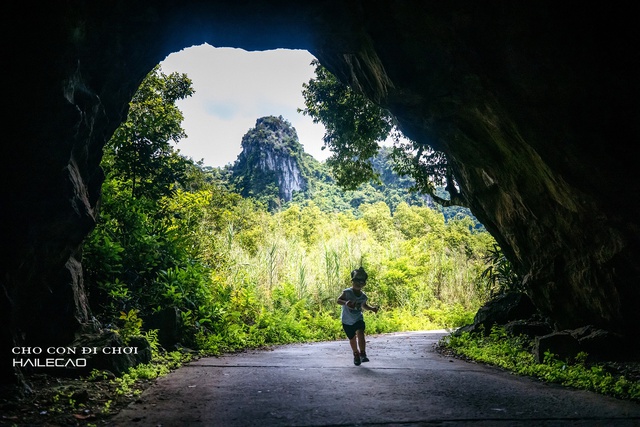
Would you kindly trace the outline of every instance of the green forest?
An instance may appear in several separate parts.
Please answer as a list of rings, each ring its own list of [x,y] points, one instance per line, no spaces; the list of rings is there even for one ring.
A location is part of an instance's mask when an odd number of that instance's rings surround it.
[[[174,147],[185,135],[181,125],[183,117],[175,102],[194,93],[188,75],[175,73],[166,76],[158,66],[147,77],[131,101],[127,121],[119,127],[105,149],[102,166],[106,174],[97,225],[83,246],[84,274],[94,315],[119,334],[124,342],[139,334],[164,346],[180,345],[207,355],[272,344],[339,339],[343,336],[336,299],[349,284],[349,271],[362,265],[370,275],[365,291],[373,303],[381,307],[380,313],[367,316],[367,333],[458,327],[471,322],[476,311],[501,285],[486,272],[497,244],[469,214],[444,215],[443,211],[415,201],[424,200],[407,190],[397,191],[391,196],[376,197],[383,182],[373,176],[349,194],[350,200],[358,199],[357,205],[344,203],[344,192],[334,183],[318,184],[314,194],[274,206],[259,193],[247,198],[237,192],[227,170],[209,168],[182,156]],[[157,319],[168,319],[169,323],[159,324]],[[325,167],[316,162],[314,168]]]

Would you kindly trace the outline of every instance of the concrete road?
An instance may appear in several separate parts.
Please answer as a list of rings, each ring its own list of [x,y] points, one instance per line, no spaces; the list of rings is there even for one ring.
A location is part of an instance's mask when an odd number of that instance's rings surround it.
[[[371,361],[360,366],[353,366],[352,356],[346,341],[281,346],[273,349],[198,360],[158,380],[156,384],[141,395],[140,399],[112,420],[110,425],[125,426],[261,426],[472,426],[640,426],[640,404],[605,397],[592,393],[545,384],[532,379],[517,377],[498,369],[451,359],[435,352],[433,347],[445,331],[388,334],[368,337],[368,355]]]

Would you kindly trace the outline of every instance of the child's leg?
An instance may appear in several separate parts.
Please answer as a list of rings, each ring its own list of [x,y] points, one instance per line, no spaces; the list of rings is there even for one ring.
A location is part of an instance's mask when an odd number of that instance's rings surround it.
[[[360,365],[361,361],[360,354],[358,350],[358,334],[357,326],[343,324],[343,328],[347,336],[351,348],[354,356],[354,365]]]
[[[366,353],[366,346],[365,335],[363,330],[358,330],[357,329],[355,338],[357,339],[357,346],[354,351],[357,351],[358,346],[360,350],[359,350],[362,354]],[[354,347],[352,344],[352,348]]]
[[[369,362],[369,359],[366,354],[366,342],[364,330],[358,330],[356,333],[357,340],[360,348],[360,350],[359,354],[361,362]]]
[[[358,352],[357,336],[357,332],[356,331],[356,335],[349,339],[349,343],[354,354],[357,354]]]
[[[349,343],[354,354],[358,352],[356,337],[356,331],[353,325],[342,324],[343,328],[343,329],[349,341]]]
[[[357,332],[356,335],[355,335],[349,339],[349,343],[353,352],[354,358],[354,364],[358,367],[361,363],[360,353],[358,352],[357,339]]]

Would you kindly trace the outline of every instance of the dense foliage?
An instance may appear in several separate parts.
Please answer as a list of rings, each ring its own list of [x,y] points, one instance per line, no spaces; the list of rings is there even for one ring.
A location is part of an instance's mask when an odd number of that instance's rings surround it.
[[[362,264],[371,275],[366,291],[384,309],[369,322],[371,332],[458,326],[470,322],[475,311],[488,295],[482,276],[485,267],[484,258],[493,242],[486,232],[476,232],[469,217],[445,223],[443,215],[427,207],[413,207],[401,202],[393,216],[385,202],[361,205],[361,219],[349,213],[326,213],[310,202],[305,205],[294,204],[279,213],[269,213],[264,206],[214,186],[207,190],[192,192],[181,190],[157,203],[130,199],[127,193],[106,184],[105,201],[102,221],[86,245],[88,277],[97,284],[93,291],[104,293],[103,298],[91,298],[106,323],[114,321],[122,331],[132,319],[119,314],[133,311],[144,319],[163,309],[177,309],[181,316],[182,344],[213,352],[264,344],[340,338],[341,334],[336,297],[348,284],[349,271]],[[117,200],[127,202],[118,209]]]
[[[240,196],[227,188],[224,171],[208,172],[182,157],[167,142],[182,131],[173,125],[180,116],[174,111],[174,101],[191,93],[186,76],[165,76],[156,68],[143,86],[144,92],[132,100],[131,115],[108,147],[104,165],[107,175],[103,190],[99,223],[84,245],[84,266],[93,311],[102,322],[119,331],[123,338],[149,330],[156,317],[164,313],[178,313],[179,343],[209,353],[269,344],[341,338],[338,307],[334,300],[348,284],[349,270],[363,265],[371,275],[366,290],[372,301],[383,309],[368,319],[370,333],[458,326],[467,323],[489,294],[481,273],[486,269],[485,258],[495,242],[486,232],[477,229],[471,217],[461,217],[445,221],[443,214],[426,206],[412,206],[403,201],[390,208],[388,202],[363,200],[355,210],[321,209],[316,200],[323,204],[321,193],[314,199],[295,202],[278,211],[269,211],[262,202]],[[148,107],[157,129],[170,129],[157,144],[139,144],[152,138],[126,130],[138,128],[137,120],[150,121],[141,111]],[[173,97],[162,95],[174,82],[182,90]],[[152,168],[133,167],[132,162],[158,161]],[[141,173],[153,169],[163,172],[165,179]],[[164,119],[173,124],[162,123],[162,111],[168,112]],[[118,158],[125,152],[129,161]]]
[[[380,143],[390,138],[395,141],[391,155],[394,172],[412,177],[415,189],[430,196],[443,206],[466,206],[466,201],[459,191],[445,153],[436,150],[430,145],[405,138],[392,115],[359,93],[341,82],[317,61],[313,61],[316,76],[304,85],[303,95],[305,102],[305,108],[298,111],[311,117],[314,122],[323,124],[326,130],[324,137],[325,148],[329,148],[333,154],[327,159],[327,163],[332,169],[339,185],[343,188],[353,190],[361,184],[374,180],[379,176],[373,166],[373,160],[380,148]],[[436,189],[443,186],[449,194],[441,198]]]

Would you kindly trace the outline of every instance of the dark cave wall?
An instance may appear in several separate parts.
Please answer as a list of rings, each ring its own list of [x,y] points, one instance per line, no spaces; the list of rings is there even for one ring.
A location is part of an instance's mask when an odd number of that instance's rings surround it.
[[[91,321],[78,253],[81,242],[94,225],[103,174],[99,167],[103,145],[126,115],[128,101],[146,73],[144,69],[153,67],[162,48],[149,49],[149,54],[143,55],[131,46],[151,44],[145,36],[121,24],[128,21],[116,10],[88,11],[83,3],[46,3],[38,11],[30,10],[31,5],[13,5],[5,16],[3,40],[11,41],[4,54],[11,59],[6,78],[7,101],[12,110],[1,162],[3,219],[0,228],[3,238],[0,283],[1,287],[0,336],[1,341],[0,368],[4,374],[11,366],[11,347],[63,345],[72,341],[76,332]]]
[[[524,274],[534,302],[562,328],[592,324],[631,336],[639,319],[639,241],[638,182],[628,145],[638,143],[638,53],[629,9],[621,5],[575,10],[571,6],[548,2],[483,2],[367,1],[307,3],[289,2],[186,2],[49,2],[35,13],[28,5],[13,4],[4,18],[5,55],[13,60],[7,71],[7,102],[13,106],[1,164],[4,238],[0,298],[1,369],[8,370],[11,346],[68,343],[74,332],[91,323],[79,263],[79,244],[93,226],[102,178],[99,166],[102,146],[125,116],[129,99],[146,73],[173,51],[204,42],[253,50],[283,47],[308,49],[339,77],[392,111],[406,135],[448,153],[459,184],[475,215],[485,224]]]

